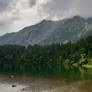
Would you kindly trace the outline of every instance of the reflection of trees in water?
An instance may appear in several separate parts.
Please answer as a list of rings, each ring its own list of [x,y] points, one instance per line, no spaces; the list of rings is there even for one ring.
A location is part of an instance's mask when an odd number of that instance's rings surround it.
[[[30,71],[31,69],[30,73],[34,75],[41,76],[45,76],[49,77],[47,76],[55,77],[68,78],[81,79],[90,78],[88,77],[92,78],[92,69],[88,69],[84,67],[77,67],[71,66],[69,67],[68,65],[64,66],[66,65],[54,64],[48,64],[50,65],[45,64],[41,65],[42,64],[37,65],[39,64],[34,64],[34,66],[33,64],[31,68]]]

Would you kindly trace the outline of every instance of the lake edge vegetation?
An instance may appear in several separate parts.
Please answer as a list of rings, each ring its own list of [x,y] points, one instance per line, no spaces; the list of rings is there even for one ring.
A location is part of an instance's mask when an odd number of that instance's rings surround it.
[[[92,65],[92,36],[88,36],[88,37],[84,39],[80,39],[79,41],[75,42],[69,42],[65,44],[61,43],[53,44],[44,46],[36,45],[32,46],[30,45],[27,47],[15,45],[6,45],[0,46],[0,72],[39,72],[43,71],[55,72],[55,70],[56,70],[59,72],[59,70],[63,68],[62,67],[63,66],[67,66],[72,67],[70,66],[79,67],[85,67],[91,65]],[[58,70],[57,69],[56,66],[62,66],[60,67],[62,68],[58,69]]]

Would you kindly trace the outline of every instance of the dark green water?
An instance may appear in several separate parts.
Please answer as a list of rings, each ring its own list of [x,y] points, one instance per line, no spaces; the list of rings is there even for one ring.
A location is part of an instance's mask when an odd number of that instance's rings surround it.
[[[88,69],[80,67],[71,67],[58,65],[56,66],[52,65],[48,67],[49,66],[44,65],[42,66],[38,66],[36,65],[31,68],[32,69],[34,69],[29,71],[31,72],[25,73],[25,72],[20,75],[19,74],[15,74],[15,77],[12,79],[9,78],[9,75],[11,74],[1,74],[0,77],[0,92],[92,92],[92,69]],[[16,85],[16,87],[12,87],[12,85]]]

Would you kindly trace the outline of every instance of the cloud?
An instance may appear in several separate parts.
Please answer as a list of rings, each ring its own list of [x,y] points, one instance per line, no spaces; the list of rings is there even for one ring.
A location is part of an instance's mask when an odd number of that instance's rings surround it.
[[[68,17],[76,15],[79,15],[85,17],[92,17],[92,11],[91,13],[92,7],[92,0],[0,0],[0,35],[4,34],[8,32],[15,31],[17,31],[26,26],[28,26],[34,24],[35,24],[40,21],[44,19],[48,19],[57,20]]]
[[[42,9],[44,13],[44,11],[50,15],[49,17],[50,19],[55,16],[59,17],[63,16],[66,12],[70,11],[72,6],[72,0],[52,0],[52,1],[43,6],[43,8]]]
[[[76,0],[75,2],[75,6],[73,6],[77,9],[75,9],[76,13],[82,16],[87,17],[92,17],[92,11],[91,13],[92,7],[92,0]]]
[[[29,4],[32,8],[35,4],[36,6],[36,0],[29,0]]]
[[[10,0],[0,0],[0,12],[8,10],[10,8],[11,4]]]
[[[0,35],[4,34],[5,33],[13,31],[18,30],[18,28],[23,27],[23,26],[18,27],[20,26],[17,25],[21,22],[21,25],[22,25],[22,22],[21,21],[23,20],[25,20],[21,18],[23,17],[24,18],[22,14],[27,13],[25,12],[29,9],[29,5],[31,5],[32,8],[35,4],[36,2],[36,0],[0,0]],[[17,21],[19,23],[16,25],[13,24],[16,24]]]
[[[92,0],[49,0],[51,1],[42,6],[42,7],[40,10],[41,13],[45,12],[43,13],[48,14],[49,14],[48,19],[54,19],[55,18],[56,19],[60,19],[72,16],[77,15],[79,15],[85,17],[92,17],[92,11],[91,13],[92,7]]]

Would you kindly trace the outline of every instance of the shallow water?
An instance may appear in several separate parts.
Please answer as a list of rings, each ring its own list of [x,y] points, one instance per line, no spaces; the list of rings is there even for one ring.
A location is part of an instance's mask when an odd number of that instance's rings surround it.
[[[47,78],[43,77],[39,77],[25,76],[15,76],[15,78],[13,79],[11,79],[7,76],[9,75],[0,75],[0,92],[92,92],[92,81],[91,79],[87,80],[89,79],[85,80],[87,79],[83,80],[85,79],[81,80],[77,80],[71,79],[61,78],[59,77],[60,78],[55,78],[47,77],[49,78],[45,77]],[[16,85],[16,87],[12,87],[12,85]]]

